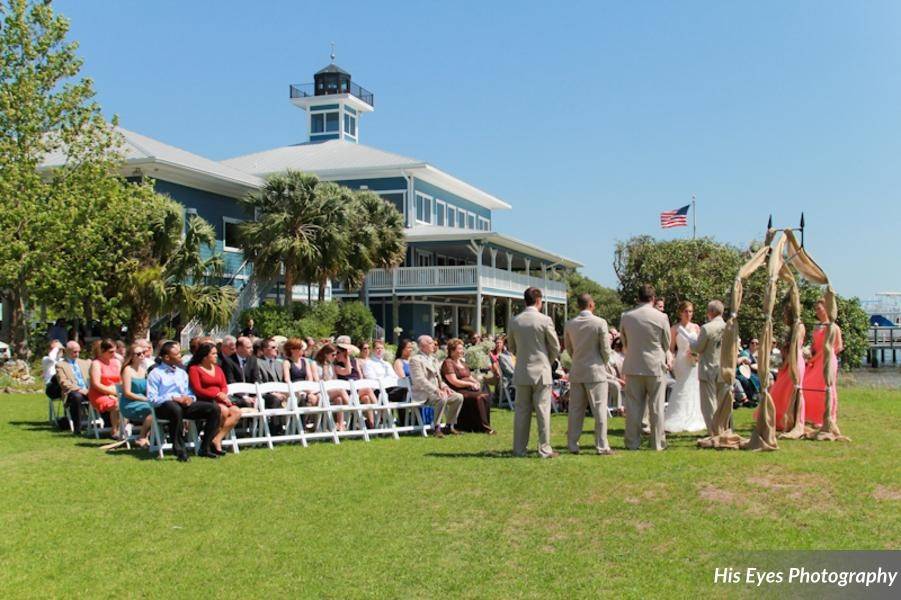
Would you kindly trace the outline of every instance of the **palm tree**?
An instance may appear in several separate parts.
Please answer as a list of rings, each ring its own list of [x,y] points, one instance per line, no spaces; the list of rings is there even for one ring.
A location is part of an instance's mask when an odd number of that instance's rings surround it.
[[[315,175],[290,170],[269,177],[264,187],[243,200],[245,207],[257,215],[258,220],[242,224],[240,231],[241,244],[246,257],[253,261],[256,276],[267,279],[276,279],[283,275],[285,288],[284,305],[290,307],[293,302],[293,287],[297,281],[318,279],[319,271],[328,260],[335,244],[334,239],[341,237],[344,224],[344,210],[334,200],[340,189],[336,184],[322,183]]]
[[[375,193],[368,190],[355,191],[352,213],[352,226],[350,230],[348,259],[341,277],[348,289],[360,288],[362,301],[365,294],[364,286],[366,273],[373,268],[392,269],[402,262],[406,253],[406,244],[404,238],[404,223],[402,215],[398,210]]]
[[[185,226],[182,206],[166,196],[155,194],[156,210],[149,211],[152,216],[147,226],[153,233],[151,241],[136,254],[129,258],[129,263],[124,270],[123,295],[131,310],[129,330],[134,338],[146,337],[152,316],[169,313],[180,313],[185,319],[197,318],[207,325],[223,325],[228,322],[235,309],[236,295],[234,288],[227,285],[219,285],[224,269],[221,255],[212,254],[204,259],[205,252],[215,247],[215,231],[209,223],[196,215],[191,217]]]

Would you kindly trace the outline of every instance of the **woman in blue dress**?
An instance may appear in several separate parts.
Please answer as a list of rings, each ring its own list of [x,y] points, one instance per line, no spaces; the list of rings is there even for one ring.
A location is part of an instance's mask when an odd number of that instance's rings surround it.
[[[145,354],[150,351],[142,344],[132,344],[127,353],[121,375],[122,383],[122,392],[119,398],[119,404],[121,415],[130,422],[141,422],[141,429],[139,437],[135,441],[137,446],[144,448],[149,446],[148,437],[152,420],[151,408],[146,398],[147,382],[147,369],[144,363]]]

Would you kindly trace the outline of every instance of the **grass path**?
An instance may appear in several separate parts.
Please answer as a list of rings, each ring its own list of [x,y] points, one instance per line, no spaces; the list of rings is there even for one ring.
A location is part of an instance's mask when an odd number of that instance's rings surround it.
[[[0,396],[0,597],[368,597],[431,597],[442,593],[464,598],[646,596],[693,597],[712,580],[713,569],[756,549],[896,549],[901,547],[901,476],[897,456],[901,443],[901,391],[841,390],[841,427],[854,441],[849,444],[782,441],[779,453],[697,451],[691,436],[675,436],[665,453],[619,451],[614,457],[564,455],[555,461],[508,458],[513,419],[506,410],[492,413],[499,436],[466,435],[460,438],[383,440],[254,450],[215,461],[196,459],[187,464],[150,460],[142,452],[103,454],[97,442],[55,432],[45,425],[46,403],[40,396]],[[553,417],[554,446],[563,449],[566,423],[563,415]],[[610,426],[613,448],[622,448],[623,419],[613,419]],[[748,431],[751,414],[746,410],[736,413],[740,430]],[[587,453],[591,436],[587,431],[581,442]]]

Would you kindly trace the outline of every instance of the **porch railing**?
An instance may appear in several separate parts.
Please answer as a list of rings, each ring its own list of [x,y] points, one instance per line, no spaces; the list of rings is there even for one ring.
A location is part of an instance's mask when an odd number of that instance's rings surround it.
[[[566,295],[566,284],[563,282],[485,266],[479,267],[471,265],[465,266],[401,267],[394,270],[376,269],[369,272],[366,280],[368,289],[375,292],[395,289],[400,292],[413,289],[433,289],[437,291],[455,288],[475,291],[480,282],[483,288],[519,294],[531,286],[542,288],[549,299],[561,302]]]

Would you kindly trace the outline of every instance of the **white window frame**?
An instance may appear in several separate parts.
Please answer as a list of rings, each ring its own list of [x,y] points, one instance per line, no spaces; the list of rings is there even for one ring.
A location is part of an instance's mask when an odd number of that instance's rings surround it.
[[[223,251],[242,252],[242,250],[240,247],[236,247],[228,246],[226,242],[226,224],[240,224],[245,222],[244,220],[222,216],[223,229],[222,227],[223,235]]]
[[[434,214],[435,226],[446,226],[447,221],[446,219],[447,217],[446,202],[442,200],[436,198],[434,202],[435,206]],[[438,221],[438,217],[439,213],[441,216],[441,220],[444,225],[439,225]]]
[[[356,139],[357,137],[357,117],[349,113],[345,109],[344,113],[344,122],[342,125],[344,135],[351,138]],[[353,132],[347,131],[347,127],[348,121],[351,121],[353,126]]]
[[[457,227],[456,226],[456,218],[457,210],[455,206],[447,203],[446,210],[446,226],[453,228]]]
[[[473,212],[467,210],[467,228],[472,230],[476,230],[477,222],[477,215]],[[469,225],[471,218],[472,224],[471,228]]]
[[[431,225],[434,223],[434,198],[430,195],[419,192],[415,192],[416,198],[416,210],[414,216],[416,222],[424,224]],[[424,215],[430,220],[421,220],[419,217],[418,204],[420,196],[424,199],[423,211]]]
[[[425,250],[415,249],[414,256],[414,267],[431,267],[435,266],[435,262],[434,253]],[[428,262],[429,264],[424,265],[420,263],[420,259],[427,259],[423,262]]]
[[[478,218],[477,226],[478,230],[483,231],[490,231],[490,220],[480,216]],[[482,226],[484,223],[484,229]]]
[[[457,210],[457,228],[466,229],[466,211],[458,207]],[[462,225],[460,219],[462,215]]]

